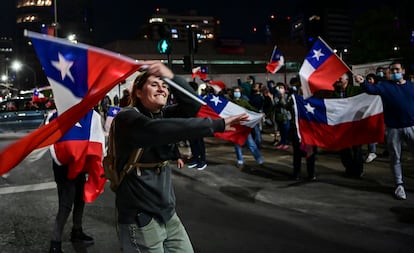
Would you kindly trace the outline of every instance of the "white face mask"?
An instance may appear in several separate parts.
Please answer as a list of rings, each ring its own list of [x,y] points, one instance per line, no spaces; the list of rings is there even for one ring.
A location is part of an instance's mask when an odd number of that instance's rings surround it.
[[[285,89],[281,87],[277,87],[277,91],[278,90],[280,94],[284,94],[285,93]]]
[[[396,81],[398,81],[402,79],[403,77],[402,73],[392,73],[391,76],[391,80]]]

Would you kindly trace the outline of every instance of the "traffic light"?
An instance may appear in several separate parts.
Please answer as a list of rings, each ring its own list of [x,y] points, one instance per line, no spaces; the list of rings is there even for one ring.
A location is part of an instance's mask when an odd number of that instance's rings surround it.
[[[159,53],[164,54],[169,54],[171,51],[171,41],[168,39],[163,39],[159,40],[157,48],[158,48]]]
[[[159,40],[158,41],[157,48],[159,53],[164,54],[170,54],[171,52],[172,43],[171,42],[171,30],[169,25],[167,24],[162,23],[156,25],[156,31],[158,36],[157,36]]]

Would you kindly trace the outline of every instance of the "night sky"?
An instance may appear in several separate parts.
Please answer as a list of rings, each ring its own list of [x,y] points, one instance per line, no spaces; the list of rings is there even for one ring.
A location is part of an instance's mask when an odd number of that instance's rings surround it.
[[[177,14],[181,14],[193,9],[200,15],[205,16],[213,16],[218,17],[221,21],[222,36],[248,38],[252,33],[253,26],[263,31],[266,21],[273,13],[279,17],[293,16],[298,13],[303,12],[307,9],[326,5],[325,1],[319,0],[274,0],[270,1],[266,0],[237,1],[231,0],[154,0],[147,1],[133,0],[57,0],[58,10],[58,19],[64,20],[65,16],[69,16],[74,14],[70,8],[60,9],[64,6],[67,6],[92,2],[90,12],[92,15],[95,26],[95,32],[99,40],[96,44],[104,44],[119,39],[135,39],[140,26],[146,23],[149,16],[154,13],[157,7],[168,9],[170,13]],[[14,15],[15,11],[15,0],[0,0],[0,35],[8,35],[13,33],[15,19]],[[379,6],[381,2],[392,4],[389,0],[385,1],[381,0],[366,0],[362,1],[358,0],[336,0],[333,4],[337,6],[342,5],[350,6],[357,13],[369,8],[373,8]],[[392,3],[396,5],[407,0],[395,0]]]
[[[169,9],[169,13],[176,14],[181,14],[193,9],[197,10],[197,13],[202,16],[214,16],[220,19],[224,36],[244,36],[249,34],[254,26],[263,27],[266,19],[272,14],[279,14],[287,15],[294,10],[292,3],[297,2],[296,0],[290,1],[290,5],[285,1],[275,1],[270,5],[267,0],[255,0],[253,5],[253,1],[247,1],[250,3],[243,3],[246,1],[226,1],[220,0],[188,1],[184,0],[170,1],[160,0],[148,1],[144,3],[140,1],[123,0],[115,1],[120,4],[115,7],[113,0],[101,0],[96,3],[94,11],[97,24],[105,23],[112,28],[108,30],[108,26],[96,27],[97,31],[104,39],[108,38],[117,37],[125,38],[132,37],[137,33],[133,33],[138,27],[146,22],[150,14],[154,14],[157,7]],[[274,4],[274,2],[282,2],[279,4]]]

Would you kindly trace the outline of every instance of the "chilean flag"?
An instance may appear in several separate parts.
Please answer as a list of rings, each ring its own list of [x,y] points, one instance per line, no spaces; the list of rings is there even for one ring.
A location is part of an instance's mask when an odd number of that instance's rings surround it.
[[[193,79],[198,76],[199,76],[201,80],[206,80],[207,78],[207,74],[208,72],[207,67],[203,66],[198,66],[200,67],[193,68],[192,71],[192,77]]]
[[[301,86],[303,93],[303,97],[306,98],[310,97],[315,92],[319,90],[334,90],[333,85],[338,78],[348,71],[350,71],[348,67],[331,49],[321,38],[319,38],[314,44],[304,61],[299,72],[301,82]]]
[[[226,89],[226,86],[224,82],[217,80],[209,80],[207,84],[209,86],[213,88],[217,93]]]
[[[284,57],[281,52],[277,49],[277,46],[275,46],[270,60],[268,64],[266,66],[266,70],[273,74],[274,74],[283,67],[284,63]]]
[[[68,172],[67,177],[70,179],[74,179],[82,172],[87,172],[88,176],[84,189],[84,198],[85,202],[93,202],[104,190],[104,186],[107,178],[101,177],[104,172],[102,164],[102,159],[105,152],[105,134],[102,125],[100,114],[94,110],[91,110],[82,118],[57,142],[50,146],[51,155],[57,164],[62,165],[68,165]]]
[[[383,142],[385,127],[383,116],[383,110],[381,98],[379,96],[363,93],[356,96],[345,98],[333,98],[325,99],[311,98],[305,99],[299,95],[295,94],[294,99],[295,119],[299,138],[304,144],[317,146],[329,150],[339,150],[357,145],[379,142]]]
[[[33,92],[32,101],[33,102],[45,102],[43,101],[47,100],[42,93],[40,93],[39,89],[35,88]]]
[[[246,109],[228,100],[223,97],[214,95],[215,94],[210,94],[202,99],[207,104],[202,106],[197,115],[199,117],[208,117],[214,119],[223,118],[244,113],[248,113],[249,117],[249,121],[242,125],[235,125],[235,131],[230,131],[215,133],[215,137],[216,137],[236,143],[241,146],[243,146],[252,130],[261,120],[263,116],[261,113],[257,113]]]
[[[79,43],[72,43],[67,40],[37,33],[25,31],[25,35],[31,38],[32,43],[52,88],[59,116],[54,120],[36,130],[2,150],[0,154],[0,175],[4,174],[20,163],[27,155],[36,149],[46,147],[64,139],[65,134],[77,124],[83,127],[87,125],[84,120],[93,107],[114,87],[139,69],[142,65],[133,59],[102,49]],[[93,121],[91,117],[91,127]]]
[[[105,132],[109,133],[110,127],[113,120],[116,115],[121,109],[120,107],[116,106],[110,105],[108,110],[107,117],[105,123]]]

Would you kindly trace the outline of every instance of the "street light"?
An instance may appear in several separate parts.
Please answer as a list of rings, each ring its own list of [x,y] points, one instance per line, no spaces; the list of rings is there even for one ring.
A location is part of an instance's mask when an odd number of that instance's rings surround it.
[[[341,50],[335,49],[333,49],[333,52],[337,54],[339,53],[339,57],[342,59],[343,59],[343,55],[348,53],[348,49],[346,48],[345,48]]]
[[[23,64],[19,61],[16,60],[12,62],[11,68],[17,72],[21,70],[23,66],[24,66],[32,72],[33,76],[34,87],[35,85],[36,87],[37,82],[37,78],[36,73],[33,68],[26,64]]]

